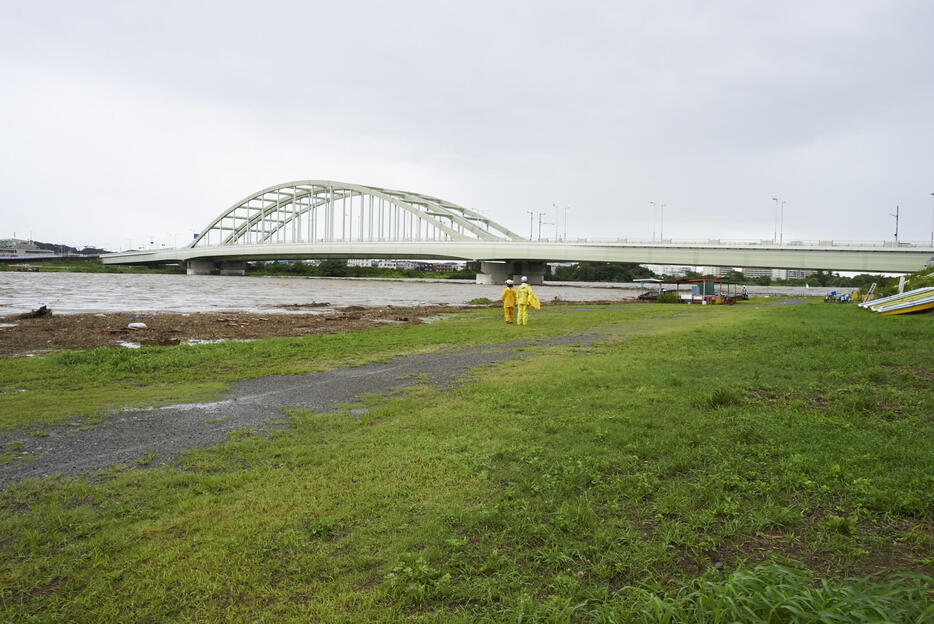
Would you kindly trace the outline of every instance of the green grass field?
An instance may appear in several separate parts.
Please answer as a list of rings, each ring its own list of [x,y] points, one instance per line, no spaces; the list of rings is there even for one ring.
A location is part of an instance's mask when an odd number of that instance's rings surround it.
[[[647,305],[631,309],[553,307],[533,316],[525,336],[539,338],[596,330],[604,336],[596,344],[525,348],[525,359],[482,367],[456,388],[413,387],[400,396],[371,396],[335,415],[293,410],[285,428],[263,433],[241,431],[223,446],[190,452],[164,468],[117,467],[94,479],[64,478],[22,482],[0,493],[0,621],[19,622],[750,622],[934,622],[934,551],[934,317],[884,317],[843,305],[767,306],[752,302],[734,307]],[[120,404],[206,397],[239,378],[275,373],[297,373],[451,346],[502,342],[522,330],[502,326],[498,310],[483,310],[420,326],[392,326],[354,334],[131,351],[98,350],[0,362],[0,426],[11,429],[75,418],[96,418]]]

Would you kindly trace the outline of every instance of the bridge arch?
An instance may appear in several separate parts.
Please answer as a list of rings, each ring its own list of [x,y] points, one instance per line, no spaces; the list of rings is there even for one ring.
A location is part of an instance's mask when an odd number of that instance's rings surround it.
[[[285,243],[386,242],[419,241],[513,241],[524,240],[517,234],[476,212],[439,198],[418,193],[326,180],[305,180],[283,183],[260,190],[239,201],[216,217],[187,247],[191,248]]]

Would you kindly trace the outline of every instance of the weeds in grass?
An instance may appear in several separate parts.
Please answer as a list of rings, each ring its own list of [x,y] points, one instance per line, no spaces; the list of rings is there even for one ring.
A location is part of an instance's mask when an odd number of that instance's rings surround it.
[[[855,531],[857,524],[857,518],[855,515],[843,517],[830,514],[823,520],[823,524],[835,532],[845,535],[852,535]]]
[[[151,449],[146,449],[141,457],[136,460],[137,465],[142,466],[148,466],[157,455],[155,451]]]
[[[717,387],[695,402],[695,405],[702,408],[713,410],[738,405],[742,402],[742,396],[740,392],[734,388],[724,387]]]
[[[665,624],[683,622],[703,622],[712,624],[740,622],[791,622],[802,623],[865,622],[912,622],[920,624],[934,619],[934,602],[929,594],[931,578],[912,575],[897,575],[885,580],[874,578],[850,579],[839,584],[822,580],[815,584],[814,575],[804,570],[771,563],[735,571],[722,580],[704,581],[695,590],[683,591],[670,600],[646,591],[637,605],[638,616],[632,620],[649,624]]]

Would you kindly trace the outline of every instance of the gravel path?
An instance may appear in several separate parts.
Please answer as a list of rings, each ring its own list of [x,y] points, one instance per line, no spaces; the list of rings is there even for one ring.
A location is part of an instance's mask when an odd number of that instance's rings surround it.
[[[450,384],[472,367],[523,357],[523,352],[516,349],[531,343],[518,341],[505,344],[428,354],[399,357],[387,362],[295,376],[273,376],[242,381],[234,385],[224,398],[214,402],[173,405],[139,410],[121,410],[101,424],[89,427],[76,424],[51,426],[44,429],[45,437],[23,432],[0,435],[0,447],[15,443],[20,444],[18,460],[0,466],[0,489],[25,478],[55,475],[73,476],[95,472],[115,464],[136,466],[138,460],[145,459],[148,465],[162,465],[189,449],[212,446],[224,442],[231,431],[245,429],[260,430],[285,417],[282,408],[309,408],[320,412],[333,411],[337,405],[349,403],[366,394],[384,394],[423,381],[438,385]],[[534,342],[538,346],[589,344],[600,338],[600,334],[589,333]]]

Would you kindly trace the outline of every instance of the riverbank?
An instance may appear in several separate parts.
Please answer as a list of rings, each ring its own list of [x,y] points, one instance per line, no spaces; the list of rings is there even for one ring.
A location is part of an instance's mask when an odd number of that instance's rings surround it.
[[[89,349],[104,347],[170,346],[228,340],[252,340],[275,337],[289,337],[357,331],[376,325],[390,323],[418,323],[440,314],[465,310],[464,306],[365,307],[359,306],[333,307],[326,304],[294,305],[290,314],[210,313],[139,313],[53,314],[32,318],[20,318],[17,314],[0,319],[0,358],[32,356],[64,349]]]

